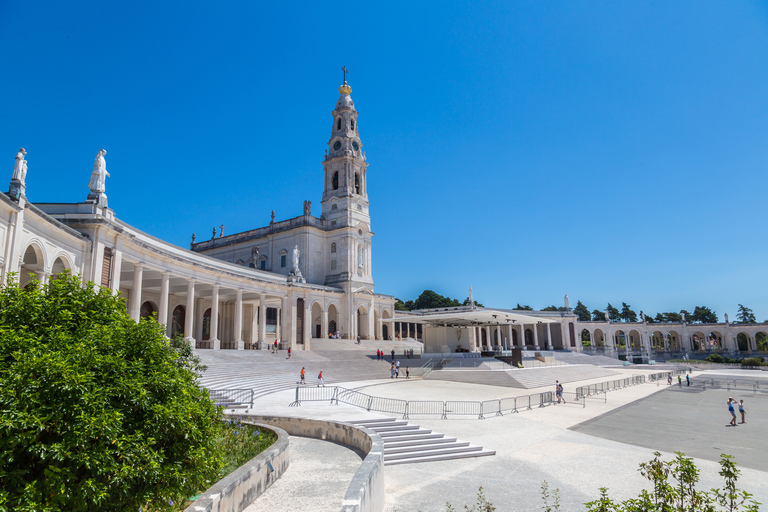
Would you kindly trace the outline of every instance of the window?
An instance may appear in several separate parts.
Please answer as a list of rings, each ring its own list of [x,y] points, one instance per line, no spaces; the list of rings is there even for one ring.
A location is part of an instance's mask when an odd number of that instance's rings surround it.
[[[332,178],[332,187],[335,191],[336,190],[339,188],[339,175],[338,171],[336,172],[335,172]]]
[[[280,256],[280,265],[282,268],[286,267],[286,261],[287,255],[284,254]]]
[[[333,204],[331,208],[333,210],[337,210],[337,205],[335,204]]]
[[[355,173],[355,190],[357,194],[360,194],[360,182],[359,173]]]
[[[278,312],[277,308],[273,308],[267,307],[266,310],[266,329],[265,329],[267,333],[275,333],[277,325],[278,317]]]
[[[350,122],[351,124],[351,129],[354,130],[355,128],[355,123],[353,118]]]
[[[263,258],[260,262],[260,269],[262,270],[266,270],[266,260],[264,259]]]
[[[332,222],[331,220],[331,225],[334,226],[336,226],[337,222],[338,221],[334,220]]]
[[[332,260],[331,263],[331,270],[336,270],[337,266],[337,262],[336,260]]]
[[[337,130],[341,130],[341,124],[342,120],[343,119],[339,118],[337,120]]]
[[[331,245],[331,253],[336,253],[337,251],[337,246],[336,242],[333,242]]]

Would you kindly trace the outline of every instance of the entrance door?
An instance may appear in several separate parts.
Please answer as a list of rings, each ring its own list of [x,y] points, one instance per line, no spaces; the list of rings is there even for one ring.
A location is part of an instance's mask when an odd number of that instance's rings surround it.
[[[316,329],[315,338],[322,338],[322,326],[320,325],[316,325]]]
[[[297,343],[303,344],[304,340],[304,333],[303,335],[304,327],[304,299],[300,298],[297,301],[297,325],[296,329]]]

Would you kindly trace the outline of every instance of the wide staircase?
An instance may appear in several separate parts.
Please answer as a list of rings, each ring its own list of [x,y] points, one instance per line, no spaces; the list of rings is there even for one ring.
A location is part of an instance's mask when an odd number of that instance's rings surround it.
[[[499,386],[523,389],[529,389],[548,386],[554,386],[556,380],[565,383],[612,376],[617,375],[617,372],[602,367],[591,365],[563,365],[548,367],[502,370],[466,369],[445,369],[429,373],[425,379]]]
[[[274,392],[294,388],[299,381],[301,367],[305,368],[307,385],[316,385],[318,373],[322,370],[326,386],[337,383],[378,379],[389,379],[390,357],[389,353],[384,361],[376,361],[375,347],[372,352],[363,350],[328,350],[294,351],[290,360],[284,350],[274,354],[267,351],[203,350],[196,350],[195,354],[201,358],[203,364],[209,366],[201,378],[201,384],[208,389],[254,389],[254,399]],[[414,368],[425,363],[419,359],[406,359],[401,353],[395,357],[401,362],[401,372],[407,366]]]
[[[589,364],[597,366],[622,366],[622,361],[615,358],[609,357],[598,353],[594,354],[565,351],[556,351],[554,354],[556,360],[571,364]]]
[[[483,447],[460,441],[455,438],[446,437],[442,434],[410,424],[406,421],[400,421],[393,418],[382,418],[353,421],[349,423],[369,428],[379,434],[383,441],[384,447],[384,465],[391,465],[438,461],[495,455],[495,451],[482,449]]]

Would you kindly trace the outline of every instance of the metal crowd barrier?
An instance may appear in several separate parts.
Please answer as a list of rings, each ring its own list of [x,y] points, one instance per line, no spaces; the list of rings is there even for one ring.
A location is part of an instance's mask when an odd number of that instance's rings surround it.
[[[706,391],[707,388],[714,389],[725,389],[728,391],[734,390],[745,391],[759,392],[763,393],[768,392],[768,381],[762,380],[730,379],[725,379],[709,377],[699,377],[691,380],[691,387],[699,387]]]
[[[443,420],[451,416],[477,416],[480,420],[489,415],[501,416],[506,413],[514,413],[548,406],[556,403],[555,393],[551,391],[521,396],[482,401],[415,401],[378,397],[340,387],[312,387],[296,386],[296,400],[289,405],[298,406],[305,401],[329,401],[330,405],[342,403],[377,412],[402,415],[403,419],[408,419],[412,415],[439,415]],[[579,403],[585,406],[585,400],[574,393],[565,393],[568,397],[566,403]]]
[[[221,406],[226,408],[231,407],[239,407],[252,406],[254,394],[253,389],[209,389],[209,395],[216,405]]]

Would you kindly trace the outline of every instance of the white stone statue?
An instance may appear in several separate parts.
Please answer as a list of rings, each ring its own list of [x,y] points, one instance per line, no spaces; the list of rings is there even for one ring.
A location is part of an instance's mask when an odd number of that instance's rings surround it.
[[[643,323],[645,323],[646,319],[645,315],[641,310],[640,315]]]
[[[358,267],[359,269],[363,269],[364,268],[363,263],[363,250],[362,246],[359,246],[358,249]]]
[[[14,170],[12,176],[12,180],[20,182],[24,184],[25,177],[27,168],[26,163],[24,159],[26,152],[24,148],[20,148],[15,158],[15,163]]]
[[[297,245],[295,245],[293,250],[292,253],[292,269],[298,269],[299,267],[299,257],[300,253]]]
[[[96,156],[92,173],[88,186],[88,187],[92,193],[96,194],[105,192],[105,181],[106,177],[111,177],[107,171],[104,156],[107,150],[101,149]]]
[[[474,305],[473,296],[473,289],[471,285],[469,287],[469,298],[468,296],[469,301],[469,305],[472,306]]]
[[[729,322],[729,318],[727,313],[724,314],[725,323],[728,323]]]
[[[570,310],[569,303],[569,299],[567,294],[565,294],[564,301],[564,306],[566,311]]]
[[[605,321],[608,322],[610,322],[610,319],[609,314],[606,310],[606,312],[604,312]]]

